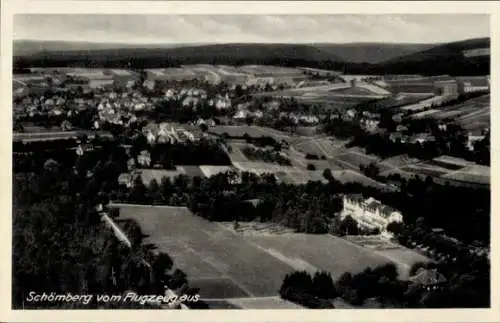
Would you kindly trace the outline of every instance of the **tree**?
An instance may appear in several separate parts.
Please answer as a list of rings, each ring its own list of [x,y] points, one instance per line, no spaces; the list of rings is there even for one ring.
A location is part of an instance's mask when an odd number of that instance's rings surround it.
[[[339,229],[342,235],[357,235],[359,232],[358,225],[356,221],[350,216],[348,214],[342,221]]]
[[[146,202],[147,196],[147,189],[143,182],[141,177],[136,177],[138,178],[135,178],[132,185],[133,185],[131,190],[129,198],[134,203],[143,204]]]
[[[149,194],[154,205],[155,204],[160,204],[162,201],[162,196],[160,187],[156,179],[152,179],[149,185]]]
[[[311,170],[310,171],[316,170],[316,166],[312,164],[307,164],[307,170]]]
[[[313,279],[313,295],[321,298],[328,299],[333,299],[337,297],[337,292],[332,278],[330,273],[326,272],[316,272]]]
[[[108,212],[110,217],[113,219],[117,219],[119,217],[120,213],[120,209],[116,207],[111,207]]]
[[[329,181],[330,181],[334,178],[333,177],[331,170],[328,168],[326,169],[324,169],[323,173],[323,177]]]
[[[396,235],[397,236],[403,233],[404,227],[404,226],[402,223],[398,222],[392,222],[387,225],[387,231],[392,233]]]

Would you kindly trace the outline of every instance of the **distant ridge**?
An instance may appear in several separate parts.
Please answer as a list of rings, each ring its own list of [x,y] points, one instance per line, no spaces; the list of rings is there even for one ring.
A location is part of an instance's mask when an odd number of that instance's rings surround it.
[[[253,45],[260,47],[273,46],[304,46],[321,51],[326,55],[330,54],[343,61],[358,63],[368,63],[375,64],[401,56],[425,50],[437,45],[433,44],[369,43],[359,43],[337,44],[321,43],[299,44],[220,44],[187,43],[169,44],[131,44],[109,43],[73,42],[51,41],[22,40],[14,41],[14,52],[16,56],[33,55],[42,52],[95,50],[140,48],[147,49],[166,49],[184,47],[189,47],[193,48],[201,46],[224,46],[228,47],[235,46],[241,46],[246,47]]]
[[[35,66],[72,66],[77,65],[101,67],[113,67],[124,66],[129,62],[138,67],[160,67],[177,66],[181,64],[223,64],[232,65],[251,64],[297,66],[305,66],[329,69],[339,69],[350,74],[414,74],[437,75],[441,74],[460,75],[482,75],[489,74],[490,64],[490,55],[474,56],[466,56],[463,52],[477,49],[490,48],[490,38],[480,38],[443,44],[390,44],[364,43],[342,44],[274,44],[252,43],[208,44],[152,44],[148,45],[79,43],[20,41],[13,42],[16,67]]]
[[[355,63],[365,63],[376,64],[396,58],[426,50],[441,44],[436,44],[386,43],[352,43],[350,44],[315,44],[316,47],[336,55],[347,61]]]
[[[445,74],[461,75],[469,71],[475,70],[477,75],[481,75],[490,74],[490,55],[467,57],[463,52],[476,49],[490,48],[490,38],[478,38],[439,45],[423,51],[395,58],[384,62],[380,64],[379,68],[386,71],[397,71],[404,69],[411,73],[421,73],[428,74],[432,72],[434,75]]]
[[[148,44],[137,44],[115,43],[80,42],[50,41],[26,40],[15,40],[13,43],[13,51],[15,56],[33,55],[41,52],[62,51],[71,51],[94,50],[116,49],[129,48],[135,48],[139,47],[144,48],[172,48],[188,46],[199,46],[206,45],[203,43],[180,43]]]

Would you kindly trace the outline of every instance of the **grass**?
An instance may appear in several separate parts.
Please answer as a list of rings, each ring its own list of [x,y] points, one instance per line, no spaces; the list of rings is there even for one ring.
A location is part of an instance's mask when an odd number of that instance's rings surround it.
[[[247,144],[230,142],[230,145],[232,149],[230,153],[229,152],[229,156],[232,162],[247,162],[249,161],[247,157],[245,156],[241,150],[243,147],[248,146]]]
[[[349,236],[347,239],[355,243],[373,250],[379,254],[387,258],[392,260],[398,264],[402,277],[406,278],[412,265],[418,262],[429,262],[430,259],[413,250],[404,247],[384,240],[375,236],[368,237],[354,236]]]
[[[276,164],[272,164],[263,162],[253,161],[248,162],[234,162],[234,166],[241,171],[253,172],[260,173],[270,173],[285,172],[299,170],[301,169],[289,166],[283,166]]]
[[[335,159],[340,161],[342,163],[351,166],[356,169],[359,170],[359,166],[362,165],[367,165],[371,163],[372,162],[378,162],[378,159],[376,157],[372,157],[361,153],[353,152],[355,151],[351,151],[342,154],[336,157]]]
[[[243,290],[233,283],[230,279],[217,277],[213,278],[197,279],[192,279],[188,276],[190,284],[193,288],[199,288],[200,290],[199,294],[201,298],[205,299],[218,298],[227,298],[244,297],[248,297],[248,294]]]
[[[287,258],[289,263],[296,263],[296,270],[303,270],[303,261],[316,269],[331,272],[335,280],[345,272],[359,272],[370,266],[375,266],[387,263],[389,260],[366,249],[348,242],[343,239],[329,235],[289,234],[291,235],[267,236],[255,236],[247,238],[270,253],[277,254],[282,258]]]
[[[403,171],[415,173],[417,175],[421,177],[424,176],[439,177],[448,173],[450,171],[443,168],[437,167],[432,165],[418,164],[419,165],[414,165],[402,167],[401,170]]]
[[[399,262],[398,268],[403,277],[409,268],[405,267],[408,255],[398,254],[388,256],[360,246],[340,238],[329,235],[315,235],[287,233],[279,235],[257,235],[243,236],[235,233],[221,224],[213,223],[193,215],[185,208],[120,205],[120,219],[133,219],[140,225],[146,237],[144,242],[155,245],[157,250],[170,254],[176,266],[186,273],[192,286],[200,288],[200,295],[204,298],[233,298],[248,297],[252,298],[276,296],[285,275],[295,270],[324,270],[332,273],[333,278],[337,278],[345,272],[357,273],[368,267],[372,267],[394,261]],[[279,306],[273,301],[247,299],[239,303],[234,307],[261,308]],[[218,304],[223,308],[232,307],[227,304]]]
[[[415,114],[411,117],[430,117],[440,119],[451,118],[456,119],[465,126],[477,123],[482,125],[482,127],[488,127],[490,123],[490,95],[484,95],[454,105],[442,107],[438,109],[433,109]]]
[[[144,242],[156,245],[158,250],[171,254],[176,264],[182,264],[178,267],[187,273],[189,279],[203,289],[200,293],[216,298],[231,297],[241,297],[242,291],[251,296],[276,296],[284,277],[292,270],[289,266],[246,241],[243,237],[236,235],[219,225],[192,215],[186,208],[168,207],[134,206],[121,206],[121,218],[127,218],[136,220],[147,237]],[[235,285],[230,287],[225,285]]]
[[[279,297],[268,297],[266,298],[256,298],[236,299],[232,299],[228,300],[229,303],[239,307],[243,309],[302,309],[303,307],[289,301],[282,299]]]
[[[307,171],[306,170],[302,171],[280,172],[276,173],[277,177],[282,181],[288,184],[304,184],[310,181],[318,181],[327,182],[327,181],[322,174],[322,171]]]
[[[339,89],[331,91],[330,92],[330,93],[335,94],[356,95],[372,95],[376,94],[367,89],[359,87],[348,87],[350,88]]]
[[[247,126],[243,125],[233,126],[223,125],[219,125],[210,129],[210,132],[217,135],[221,135],[225,133],[232,137],[243,137],[246,132],[250,137],[257,137],[268,136],[272,137],[277,140],[287,139],[289,135],[280,131],[268,128],[256,126]]]
[[[199,167],[201,171],[204,175],[206,177],[210,177],[220,173],[224,173],[230,171],[235,171],[235,169],[233,167],[229,166],[220,166],[204,165],[200,165]]]
[[[196,176],[200,177],[204,177],[205,176],[199,166],[189,165],[185,165],[187,166],[178,166],[178,168],[182,168],[185,174],[186,174],[191,177],[196,177]]]
[[[383,184],[363,175],[363,174],[350,170],[343,170],[341,171],[332,171],[333,178],[345,184],[350,182],[359,183],[364,185],[378,188],[383,189],[388,189],[387,185]]]
[[[473,165],[464,168],[460,170],[443,175],[442,178],[464,182],[468,182],[472,183],[488,185],[490,184],[491,168],[489,167],[477,165]]]

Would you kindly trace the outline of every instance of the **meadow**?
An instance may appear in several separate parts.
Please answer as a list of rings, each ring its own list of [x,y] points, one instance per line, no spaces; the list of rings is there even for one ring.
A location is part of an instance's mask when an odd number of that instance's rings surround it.
[[[120,215],[118,222],[126,220],[135,220],[140,226],[145,236],[144,243],[154,245],[157,251],[167,253],[173,258],[175,266],[184,271],[193,287],[199,287],[202,298],[229,298],[277,296],[282,282],[285,275],[295,270],[323,270],[331,272],[335,279],[345,272],[359,272],[370,266],[375,266],[391,262],[389,258],[340,238],[329,235],[315,235],[288,233],[277,235],[257,235],[243,236],[218,223],[213,223],[192,214],[187,208],[180,207],[120,205]]]
[[[278,291],[283,279],[293,268],[251,244],[242,237],[231,232],[219,225],[193,215],[187,208],[171,207],[130,206],[120,206],[120,219],[133,219],[140,225],[146,237],[144,242],[155,245],[158,251],[168,253],[173,259],[176,266],[187,274],[191,285],[200,288],[200,295],[204,298],[224,298],[273,296],[278,295]]]

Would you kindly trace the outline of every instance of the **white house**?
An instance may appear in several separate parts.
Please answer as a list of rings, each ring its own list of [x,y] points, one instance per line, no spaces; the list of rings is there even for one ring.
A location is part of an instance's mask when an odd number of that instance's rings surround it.
[[[137,158],[138,163],[142,166],[146,167],[150,167],[149,166],[151,162],[151,158],[150,155],[148,151],[144,150],[145,151],[141,151],[139,156]]]
[[[341,213],[341,219],[343,219],[349,215],[358,223],[358,227],[366,229],[379,229],[382,235],[390,235],[387,231],[387,226],[392,222],[396,222],[400,223],[403,222],[403,217],[400,212],[390,207],[385,205],[371,197],[365,200],[361,195],[344,195],[343,200],[343,209]]]

